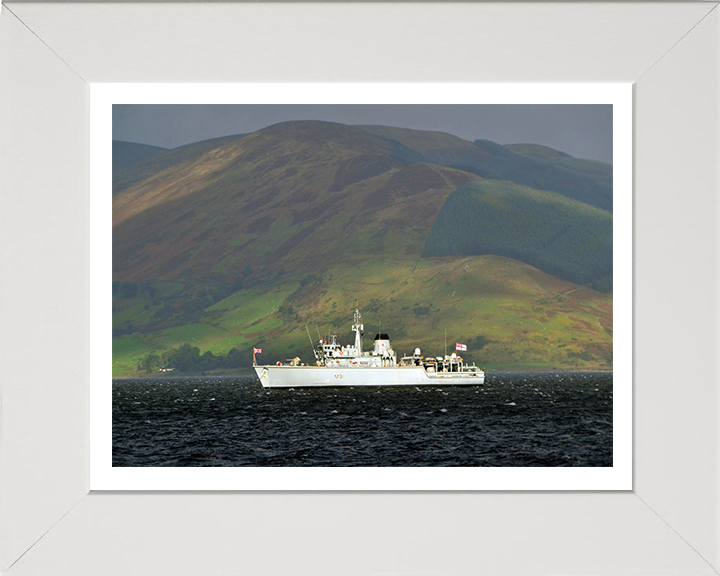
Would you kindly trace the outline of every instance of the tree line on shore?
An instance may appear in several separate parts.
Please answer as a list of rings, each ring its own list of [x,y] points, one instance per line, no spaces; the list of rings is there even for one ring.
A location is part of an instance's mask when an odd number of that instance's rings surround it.
[[[199,348],[188,343],[184,343],[177,348],[162,353],[152,352],[143,357],[138,363],[137,370],[149,373],[159,371],[170,370],[187,373],[206,372],[217,369],[228,369],[250,367],[252,363],[248,353],[242,353],[237,348],[233,348],[225,355],[215,355],[212,351],[207,351],[201,354]]]

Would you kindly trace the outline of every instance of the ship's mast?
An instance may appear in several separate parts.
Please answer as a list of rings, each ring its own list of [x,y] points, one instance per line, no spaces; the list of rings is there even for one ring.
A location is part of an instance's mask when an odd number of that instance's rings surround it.
[[[362,356],[362,336],[363,326],[361,322],[362,318],[358,308],[354,314],[354,323],[351,329],[356,332],[355,343],[356,352],[357,356]]]

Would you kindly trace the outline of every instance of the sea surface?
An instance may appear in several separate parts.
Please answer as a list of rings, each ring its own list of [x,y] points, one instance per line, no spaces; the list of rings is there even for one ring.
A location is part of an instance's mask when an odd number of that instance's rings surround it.
[[[513,466],[612,466],[613,379],[611,373],[546,373],[538,374],[488,374],[484,387],[470,387],[263,389],[255,377],[213,377],[130,379],[113,380],[113,466]]]

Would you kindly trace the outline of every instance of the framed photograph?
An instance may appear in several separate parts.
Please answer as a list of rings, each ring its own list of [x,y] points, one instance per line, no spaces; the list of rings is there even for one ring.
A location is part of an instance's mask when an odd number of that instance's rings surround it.
[[[613,254],[613,245],[631,244],[631,85],[456,84],[102,85],[91,89],[91,489],[367,489],[386,490],[631,489],[631,253]],[[175,134],[190,141],[171,150],[147,147]],[[596,151],[594,160],[565,153],[569,146]]]
[[[717,522],[717,374],[715,356],[717,142],[717,60],[718,18],[714,3],[517,5],[231,4],[224,5],[42,4],[10,3],[0,15],[6,97],[2,99],[2,170],[7,183],[2,196],[2,397],[3,449],[0,566],[10,574],[157,571],[237,573],[244,571],[330,573],[372,532],[373,550],[351,566],[348,572],[384,574],[494,572],[521,573],[714,574],[720,562]],[[113,106],[418,106],[613,106],[613,179],[612,402],[613,466],[433,466],[329,466],[318,448],[319,466],[178,465],[170,458],[156,467],[133,465],[139,442],[112,466],[112,375],[138,377],[122,370],[182,370],[175,352],[188,343],[190,356],[226,364],[232,347],[200,348],[191,323],[178,323],[203,297],[218,298],[197,309],[222,329],[243,307],[227,303],[244,292],[313,287],[313,268],[301,276],[280,258],[264,271],[251,262],[242,287],[223,295],[216,286],[193,286],[171,302],[155,280],[178,281],[160,251],[169,230],[144,254],[132,254],[132,241],[146,248],[157,228],[146,226],[124,231],[126,276],[114,278],[112,251],[124,245],[112,237],[112,179]],[[352,350],[356,361],[414,362],[413,337],[420,338],[418,368],[426,374],[483,374],[485,394],[504,361],[483,334],[447,327],[451,350],[442,350],[445,328],[418,284],[418,299],[382,307],[366,286],[348,307],[347,327],[327,313],[316,327],[306,312],[326,313],[298,291],[298,300],[242,324],[240,343],[261,368],[328,370],[327,359]],[[392,148],[396,164],[370,178],[381,180],[403,170],[430,166],[452,182],[443,203],[462,185],[457,213],[470,213],[488,184],[513,188],[506,195],[559,194],[555,181],[512,181],[501,162],[481,175],[478,166],[399,156],[420,152],[388,128],[453,133],[451,128],[309,117],[284,120],[334,122]],[[562,147],[518,148],[519,142],[480,134],[463,138],[472,147],[532,163],[542,151],[544,166],[563,164]],[[149,346],[113,359],[111,332],[125,344],[143,339],[154,316],[168,328],[152,336],[165,347]],[[253,219],[257,251],[302,245],[261,236],[282,214],[257,214]],[[137,422],[136,400],[125,398],[126,432],[140,434],[160,413]],[[426,254],[437,261],[487,258],[487,253]],[[393,235],[385,218],[387,233],[355,242],[373,251]],[[572,283],[602,296],[606,277]],[[599,368],[597,347],[586,357],[572,356],[582,368]],[[361,202],[363,179],[337,183]],[[138,196],[126,203],[128,221],[149,199]],[[203,410],[219,401],[193,385]],[[272,553],[277,538],[291,543],[292,554]],[[371,334],[352,347],[352,324]],[[213,493],[148,493],[141,490],[221,490]],[[305,323],[313,346],[297,354]],[[420,535],[444,525],[429,548]],[[285,314],[286,338],[269,328]],[[374,333],[393,351],[375,353]],[[405,231],[390,244],[420,242]],[[312,544],[320,535],[329,549],[321,556]],[[515,363],[525,371],[533,349]],[[186,144],[237,133],[202,135]],[[156,278],[146,272],[163,265],[167,273]],[[258,394],[290,393],[260,386]],[[222,380],[216,365],[204,377]],[[445,387],[417,387],[442,396]],[[189,459],[208,458],[203,445]],[[434,402],[439,418],[452,411]],[[124,189],[139,194],[142,179]],[[547,275],[538,261],[523,264]],[[378,458],[373,444],[359,450]],[[183,195],[175,179],[168,193]],[[451,238],[451,225],[434,237]],[[519,408],[509,397],[502,410]],[[573,165],[573,177],[589,168]],[[169,550],[194,550],[179,557]]]

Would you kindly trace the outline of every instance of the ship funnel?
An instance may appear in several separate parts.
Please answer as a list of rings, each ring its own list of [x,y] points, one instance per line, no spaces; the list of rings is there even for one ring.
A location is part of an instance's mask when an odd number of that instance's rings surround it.
[[[389,355],[390,347],[389,335],[383,333],[379,333],[375,336],[374,343],[373,354],[382,356]]]

